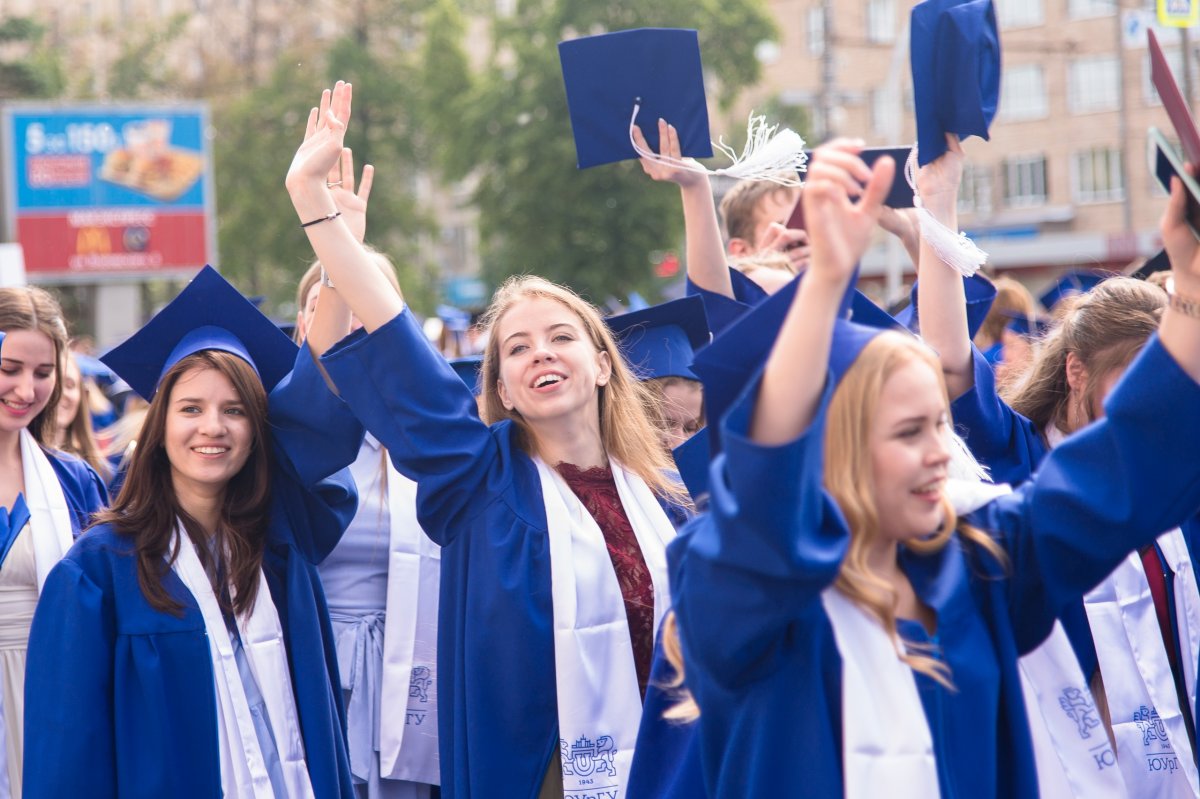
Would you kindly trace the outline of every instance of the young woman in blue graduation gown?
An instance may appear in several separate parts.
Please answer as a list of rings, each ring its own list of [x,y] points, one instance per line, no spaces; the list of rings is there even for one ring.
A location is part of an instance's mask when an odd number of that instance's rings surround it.
[[[418,482],[418,513],[423,530],[442,546],[442,591],[439,618],[439,713],[443,795],[459,798],[580,795],[569,784],[595,775],[594,789],[612,790],[632,751],[656,620],[666,606],[665,573],[647,582],[652,569],[665,567],[663,543],[674,534],[653,493],[678,491],[665,477],[670,465],[644,408],[642,392],[595,311],[567,290],[534,277],[513,283],[494,300],[482,381],[487,415],[497,422],[490,427],[480,420],[473,395],[428,342],[412,315],[398,300],[339,219],[307,227],[314,250],[369,335],[357,334],[321,359],[345,399],[387,449],[400,472]],[[559,568],[578,566],[578,560],[551,558],[555,540],[552,504],[572,507],[571,542],[593,517],[546,465],[564,474],[583,470],[629,485],[606,519],[626,513],[637,535],[638,551],[624,550],[626,577],[612,606],[597,609],[608,619],[589,654],[604,661],[597,669],[569,668],[562,654],[586,636],[560,616]],[[287,180],[294,206],[303,222],[327,217],[334,210],[324,182],[340,148],[349,106],[349,86],[337,85],[326,127],[298,150]],[[594,579],[617,582],[607,530],[599,548],[588,549]],[[605,719],[585,733],[593,707],[598,717],[618,709],[613,735],[605,734]],[[587,693],[595,700],[586,707],[572,700]],[[640,596],[635,607],[625,600],[626,588]],[[581,589],[580,608],[593,599]]]
[[[201,297],[189,313],[209,313],[210,325],[231,318],[258,318],[237,335],[190,323],[173,335],[155,323],[172,316],[181,296],[110,357],[110,365],[152,401],[125,483],[113,506],[52,571],[31,632],[25,788],[29,797],[352,797],[333,638],[316,564],[332,549],[354,512],[356,495],[345,466],[353,459],[362,427],[329,391],[308,348],[300,350],[208,268],[185,291],[217,281],[234,296]]]
[[[809,272],[796,293],[764,370],[723,422],[725,451],[713,464],[711,514],[691,524],[670,548],[672,587],[689,687],[702,710],[698,723],[706,785],[710,796],[1038,796],[1038,787],[1016,659],[1046,638],[1059,609],[1097,584],[1129,552],[1185,518],[1200,500],[1200,465],[1189,455],[1200,442],[1200,423],[1190,411],[1200,399],[1200,320],[1168,310],[1160,329],[1108,399],[1107,418],[1074,437],[1047,458],[1034,480],[958,521],[944,491],[948,403],[937,358],[910,339],[889,333],[867,338],[834,316],[895,167],[887,160],[870,170],[857,158],[835,153],[815,160],[804,195],[814,251]],[[1183,191],[1176,185],[1162,225],[1181,292],[1200,297],[1200,248],[1185,226]],[[872,680],[886,672],[898,690],[880,696]],[[868,184],[858,204],[849,200],[860,180]],[[843,621],[869,621],[856,637]],[[892,637],[898,633],[908,644],[896,650]]]
[[[68,332],[59,304],[45,291],[32,287],[0,288],[0,333],[7,335],[0,354],[0,508],[27,520],[23,525],[7,525],[0,537],[0,669],[4,693],[0,694],[0,715],[4,722],[5,745],[0,751],[0,774],[7,769],[13,797],[21,796],[22,724],[27,643],[33,614],[47,574],[87,523],[91,514],[101,509],[108,499],[98,475],[84,461],[51,448],[60,394]]]

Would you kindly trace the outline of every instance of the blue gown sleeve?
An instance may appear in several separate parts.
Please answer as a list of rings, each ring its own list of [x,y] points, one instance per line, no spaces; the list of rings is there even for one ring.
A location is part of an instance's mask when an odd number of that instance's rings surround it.
[[[710,329],[714,335],[725,329],[747,311],[766,299],[768,295],[760,286],[735,269],[728,268],[735,297],[731,298],[702,288],[692,282],[689,277],[686,281],[686,292],[689,296],[698,295],[703,301]]]
[[[29,640],[25,690],[25,735],[23,795],[28,799],[64,799],[85,796],[100,799],[117,796],[117,786],[113,704],[115,620],[110,600],[73,560],[62,560],[48,575],[32,624]]]
[[[92,515],[108,505],[108,494],[103,481],[91,466],[84,461],[74,456],[56,452],[48,452],[48,460],[59,478],[71,515],[73,530],[73,536],[77,538],[90,523]]]
[[[292,541],[310,562],[319,563],[334,549],[352,519],[357,506],[357,491],[347,466],[356,459],[363,436],[363,428],[346,404],[330,391],[306,345],[299,350],[294,368],[269,395],[269,409],[275,470],[274,489],[277,495],[273,510],[288,516],[287,525],[272,525],[272,531],[289,531]]]
[[[1032,422],[1016,412],[1004,402],[997,392],[993,369],[979,349],[972,346],[973,367],[975,380],[975,386],[951,403],[951,414],[956,427],[977,459],[988,468],[994,482],[1016,485],[1029,478],[1049,450]]]
[[[501,462],[501,448],[495,436],[508,434],[504,424],[492,430],[480,420],[474,396],[445,360],[429,344],[411,312],[407,309],[370,335],[353,334],[324,355],[321,361],[338,387],[341,395],[369,430],[387,449],[398,471],[418,483],[418,515],[423,529],[438,545],[447,546],[457,532],[488,507],[488,503],[505,492],[512,479],[511,464]]]
[[[1191,518],[1200,506],[1200,413],[1200,386],[1180,368],[1154,335],[1106,400],[1106,417],[1076,433],[1047,455],[1036,474],[1013,494],[999,498],[968,517],[969,522],[993,532],[1006,551],[1009,609],[1021,652],[1028,652],[1045,638],[1056,612],[1094,587],[1132,551]]]
[[[779,665],[778,651],[789,626],[806,614],[823,613],[818,594],[835,580],[849,543],[848,529],[838,508],[823,489],[823,452],[824,416],[832,391],[831,383],[826,389],[819,412],[809,429],[795,441],[774,448],[750,442],[748,433],[757,385],[730,411],[724,426],[725,451],[711,465],[710,513],[692,522],[669,548],[673,598],[681,632],[690,685],[715,682],[727,690],[773,672]]]

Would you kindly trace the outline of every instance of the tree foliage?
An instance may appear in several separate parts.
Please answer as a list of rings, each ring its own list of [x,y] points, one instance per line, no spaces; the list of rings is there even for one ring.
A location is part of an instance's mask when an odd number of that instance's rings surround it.
[[[5,45],[6,52],[17,53],[0,60],[0,99],[38,99],[58,96],[65,88],[65,73],[58,53],[44,42],[44,27],[28,17],[11,16],[0,20],[0,44]]]
[[[450,178],[473,176],[478,182],[473,198],[481,214],[485,277],[494,283],[513,273],[533,272],[570,285],[595,299],[635,291],[656,296],[659,286],[649,263],[652,253],[677,247],[682,230],[677,190],[648,182],[635,161],[578,171],[556,45],[559,41],[586,33],[642,27],[697,28],[708,77],[710,98],[726,108],[738,91],[758,78],[759,66],[753,55],[755,45],[776,35],[762,0],[662,0],[651,4],[629,0],[521,0],[514,16],[493,20],[485,68],[474,73],[470,88],[447,100],[451,115],[440,134],[440,161]],[[433,53],[442,61],[441,69],[464,75],[462,55],[442,48]]]

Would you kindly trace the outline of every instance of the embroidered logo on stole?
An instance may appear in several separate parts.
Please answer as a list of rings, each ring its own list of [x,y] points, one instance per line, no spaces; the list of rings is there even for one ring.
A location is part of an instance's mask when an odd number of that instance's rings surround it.
[[[1132,720],[1143,735],[1143,746],[1148,749],[1162,750],[1146,752],[1147,766],[1149,771],[1165,771],[1174,772],[1180,768],[1180,763],[1168,738],[1165,725],[1156,709],[1142,705],[1133,715]]]
[[[1096,715],[1096,709],[1092,700],[1086,693],[1075,687],[1069,687],[1064,689],[1058,701],[1061,708],[1066,714],[1077,726],[1080,739],[1089,739],[1093,730],[1100,726],[1100,722]]]

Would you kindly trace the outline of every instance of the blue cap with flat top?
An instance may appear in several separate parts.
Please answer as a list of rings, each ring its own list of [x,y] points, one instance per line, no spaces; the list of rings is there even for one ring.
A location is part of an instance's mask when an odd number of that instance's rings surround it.
[[[1080,271],[1073,271],[1060,276],[1056,282],[1039,297],[1042,306],[1051,311],[1057,304],[1074,295],[1086,293],[1112,275],[1107,273]]]
[[[969,337],[973,339],[981,327],[991,309],[997,294],[994,284],[980,273],[963,278]],[[914,282],[910,295],[910,304],[895,314],[895,319],[911,331],[919,335],[920,329],[919,321],[918,280]]]
[[[1005,311],[1001,313],[1010,320],[1006,326],[1006,329],[1018,335],[1029,339],[1042,337],[1051,328],[1051,324],[1043,318],[1035,315],[1028,315],[1013,311]]]
[[[210,266],[205,266],[182,292],[130,338],[104,355],[100,359],[147,401],[152,399],[163,376],[178,362],[189,355],[205,350],[217,350],[231,353],[243,359],[254,368],[268,393],[293,368],[298,348],[284,333]]]
[[[606,322],[616,338],[626,360],[641,380],[675,376],[695,380],[699,379],[689,367],[697,351],[709,343],[711,338],[703,299],[694,295],[640,310],[607,318]]]
[[[964,139],[975,134],[987,140],[999,101],[1001,68],[1001,53],[993,0],[923,0],[912,9],[910,50],[918,145],[918,162],[923,166],[935,160],[946,151],[945,133],[953,133]]]
[[[698,354],[691,368],[703,381],[710,445],[714,453],[721,449],[719,434],[720,422],[767,360],[800,284],[800,276],[729,326]],[[867,343],[882,331],[891,329],[908,333],[906,328],[854,288],[852,283],[842,304],[844,310],[835,323],[834,340],[829,362],[835,380],[839,380]]]
[[[676,127],[683,157],[707,158],[713,156],[698,39],[696,30],[644,28],[578,38],[559,43],[559,52],[579,169],[639,157],[630,142],[629,127],[635,105],[639,106],[637,122],[653,152],[659,152],[658,119],[662,119]]]

